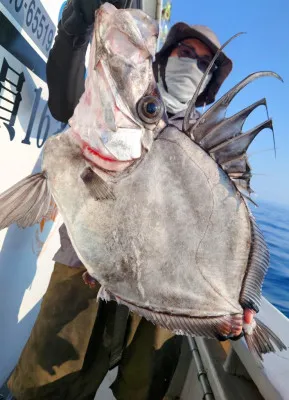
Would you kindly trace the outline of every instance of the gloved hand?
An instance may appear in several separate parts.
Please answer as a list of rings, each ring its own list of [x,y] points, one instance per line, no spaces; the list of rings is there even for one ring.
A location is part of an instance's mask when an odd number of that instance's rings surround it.
[[[70,35],[84,35],[89,27],[94,23],[95,16],[95,12],[100,6],[106,2],[106,0],[69,0],[68,3],[63,12],[62,19],[62,25],[65,31]],[[108,2],[112,4],[118,8],[125,8],[127,4],[127,0],[108,0]]]
[[[95,12],[99,7],[107,1],[105,0],[72,0],[72,4],[75,11],[82,14],[83,18],[84,21],[89,25],[93,24],[95,16]],[[112,4],[117,8],[124,8],[126,5],[126,0],[109,0],[108,2]]]
[[[91,289],[95,287],[96,287],[97,283],[97,282],[94,278],[90,276],[88,272],[87,271],[82,274],[82,278],[85,284],[89,286]]]

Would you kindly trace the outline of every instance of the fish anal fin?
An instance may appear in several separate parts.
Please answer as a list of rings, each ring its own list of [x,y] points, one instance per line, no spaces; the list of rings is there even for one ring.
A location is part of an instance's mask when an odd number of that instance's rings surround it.
[[[31,175],[22,180],[0,195],[0,229],[4,229],[14,223],[23,228],[36,224],[48,213],[52,198],[48,185],[47,178],[45,172]]]
[[[242,331],[242,315],[240,314],[219,316],[197,317],[193,317],[162,312],[157,312],[151,309],[143,307],[140,307],[117,296],[103,287],[99,293],[98,297],[106,301],[113,300],[128,307],[132,311],[147,319],[149,321],[166,329],[173,331],[177,334],[196,336],[201,336],[209,338],[213,338],[230,335],[231,332],[238,327]]]
[[[191,317],[184,315],[179,315],[161,312],[157,312],[147,308],[137,306],[113,294],[102,286],[98,294],[98,298],[108,301],[115,301],[119,304],[125,305],[132,311],[143,317],[154,324],[158,325],[179,335],[196,336],[210,338],[215,338],[222,341],[227,339],[234,340],[240,339],[244,335],[249,349],[261,359],[263,354],[275,351],[273,344],[280,350],[286,349],[284,343],[269,328],[256,318],[251,325],[245,324],[242,313],[212,317],[214,316],[202,317]]]
[[[87,188],[91,196],[96,200],[115,200],[115,196],[111,187],[98,175],[89,167],[86,167],[83,171],[80,176],[83,182]]]

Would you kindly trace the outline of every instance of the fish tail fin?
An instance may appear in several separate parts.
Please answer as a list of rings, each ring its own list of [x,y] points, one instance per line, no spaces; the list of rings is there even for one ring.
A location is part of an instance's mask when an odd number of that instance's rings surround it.
[[[23,179],[6,191],[0,195],[0,230],[5,228],[14,223],[23,228],[34,225],[48,214],[52,198],[48,185],[48,181],[45,173],[39,173],[37,174],[31,175]]]
[[[244,328],[245,334],[245,339],[247,344],[250,351],[258,355],[261,360],[263,360],[262,354],[266,354],[270,352],[276,352],[275,347],[281,351],[287,349],[286,345],[280,339],[269,327],[262,323],[259,319],[255,318],[255,327],[252,326],[248,329]],[[275,346],[274,348],[273,343]]]

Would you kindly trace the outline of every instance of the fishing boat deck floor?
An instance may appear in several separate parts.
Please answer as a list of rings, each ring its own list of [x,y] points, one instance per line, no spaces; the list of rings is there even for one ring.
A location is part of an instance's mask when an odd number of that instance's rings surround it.
[[[165,400],[202,400],[203,398],[228,400],[260,400],[264,399],[251,379],[235,353],[234,358],[227,367],[229,367],[230,371],[225,370],[227,355],[230,353],[231,347],[229,343],[221,344],[215,340],[200,339],[195,350],[191,348],[189,341],[185,341],[181,353],[180,360],[178,364],[171,384],[166,395]],[[96,395],[94,400],[116,400],[109,387],[115,379],[117,374],[117,367],[107,374]],[[200,374],[206,375],[208,379],[208,385],[204,388],[200,378]],[[198,348],[203,355],[198,359],[193,353],[198,352]],[[211,392],[214,397],[207,397]],[[205,366],[201,357],[204,357]],[[203,367],[203,371],[199,370]]]
[[[205,398],[209,400],[244,400],[262,400],[263,398],[255,385],[240,363],[238,358],[233,361],[234,376],[231,372],[226,372],[223,366],[227,357],[228,345],[223,346],[215,340],[198,339],[194,342],[199,344],[194,348],[189,344],[190,339],[185,341],[182,347],[180,359],[178,364],[172,381],[164,400],[201,400]],[[116,367],[107,374],[96,394],[94,400],[116,400],[110,388],[117,376],[118,368]],[[0,400],[15,400],[4,386],[0,391]],[[208,384],[204,386],[201,377],[207,376]]]
[[[112,369],[114,370],[109,371],[104,380],[99,388],[95,397],[94,400],[115,400],[115,398],[112,393],[111,389],[109,388],[110,386],[114,381],[117,375],[117,368]]]

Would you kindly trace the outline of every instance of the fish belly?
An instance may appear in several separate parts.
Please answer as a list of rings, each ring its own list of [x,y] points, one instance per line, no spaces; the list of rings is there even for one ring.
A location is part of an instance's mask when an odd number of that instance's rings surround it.
[[[215,316],[238,313],[242,311],[239,300],[243,280],[247,266],[251,244],[251,230],[249,216],[246,205],[229,178],[208,154],[176,128],[166,128],[154,143],[151,150],[131,173],[121,175],[113,185],[115,200],[95,200],[90,194],[80,176],[86,164],[79,149],[72,143],[68,132],[51,138],[47,143],[45,149],[43,167],[47,172],[51,191],[65,222],[70,237],[77,253],[91,275],[100,282],[105,289],[129,303],[154,310],[198,317]]]

